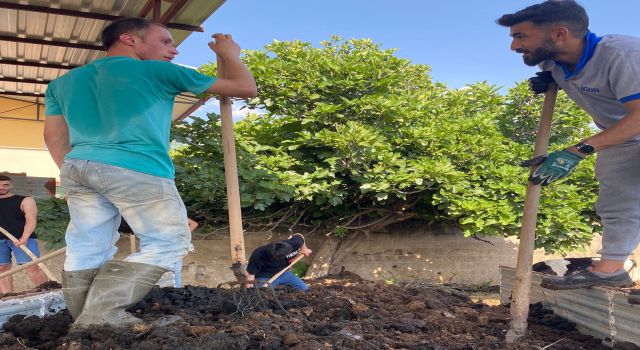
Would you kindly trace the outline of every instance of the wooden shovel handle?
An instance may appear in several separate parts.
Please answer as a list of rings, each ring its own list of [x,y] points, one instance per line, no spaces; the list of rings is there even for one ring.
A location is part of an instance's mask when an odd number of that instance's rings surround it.
[[[532,273],[532,267],[535,242],[535,234],[540,192],[540,186],[529,182],[526,191],[520,235],[516,268],[516,274],[510,309],[511,320],[510,328],[506,336],[507,343],[515,342],[526,333],[529,309]],[[545,94],[543,108],[534,148],[534,157],[540,156],[547,153],[552,120],[558,89],[556,84],[552,83]],[[532,166],[530,172],[534,172],[535,166]]]
[[[26,254],[33,260],[37,260],[35,259],[39,258],[24,245],[18,245],[18,239],[10,233],[4,229],[5,228],[0,227],[0,231],[8,238]],[[38,263],[38,265],[48,278],[53,281],[58,281],[55,277],[47,267],[43,263]]]
[[[245,248],[242,224],[241,203],[240,198],[234,132],[233,128],[232,109],[232,105],[230,97],[220,96],[220,109],[224,159],[226,188],[227,190],[228,210],[230,230],[230,251],[233,269],[234,264],[241,266],[245,264]],[[219,78],[225,78],[224,64],[224,60],[219,56],[217,56],[217,74]]]

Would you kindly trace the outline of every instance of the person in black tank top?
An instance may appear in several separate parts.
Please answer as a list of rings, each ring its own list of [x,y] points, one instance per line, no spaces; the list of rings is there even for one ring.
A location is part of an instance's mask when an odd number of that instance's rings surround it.
[[[0,273],[10,270],[12,254],[15,257],[17,264],[23,264],[31,261],[31,258],[24,253],[19,246],[24,245],[37,256],[40,256],[35,230],[37,218],[37,207],[35,201],[32,197],[27,197],[14,194],[11,191],[12,187],[11,178],[4,175],[0,175],[0,227],[12,234],[19,241],[13,242],[3,234],[0,240]],[[36,265],[26,269],[27,274],[33,283],[37,286],[48,281],[48,279],[41,269]],[[0,293],[9,293],[13,292],[13,276],[8,276],[0,279]]]

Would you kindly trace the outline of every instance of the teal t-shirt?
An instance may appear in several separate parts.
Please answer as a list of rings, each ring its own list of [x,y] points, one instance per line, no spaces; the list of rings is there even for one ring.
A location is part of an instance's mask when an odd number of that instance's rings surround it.
[[[169,138],[174,97],[182,92],[203,93],[215,82],[215,78],[204,75],[192,69],[162,61],[149,60],[145,61],[122,56],[112,56],[99,59],[71,71],[49,83],[45,96],[46,116],[63,115],[70,131],[71,152],[65,158],[90,160],[166,178],[174,178],[174,167],[169,155]]]

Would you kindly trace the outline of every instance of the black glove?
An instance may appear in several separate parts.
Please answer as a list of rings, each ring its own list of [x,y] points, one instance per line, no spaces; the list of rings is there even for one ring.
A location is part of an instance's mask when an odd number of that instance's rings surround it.
[[[536,73],[536,76],[529,78],[529,86],[532,91],[537,94],[545,93],[549,88],[549,84],[555,82],[550,71],[542,71]]]

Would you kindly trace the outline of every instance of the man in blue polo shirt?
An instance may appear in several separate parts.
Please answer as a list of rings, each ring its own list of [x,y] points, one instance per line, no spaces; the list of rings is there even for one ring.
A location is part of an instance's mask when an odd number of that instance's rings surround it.
[[[224,61],[227,77],[217,79],[171,63],[178,52],[166,27],[140,18],[125,18],[113,22],[102,31],[102,40],[108,54],[82,67],[74,69],[50,83],[46,93],[45,141],[54,160],[61,170],[61,181],[67,196],[71,220],[66,233],[67,253],[63,275],[63,291],[68,308],[78,326],[103,323],[122,326],[139,320],[123,310],[143,298],[163,274],[170,269],[187,253],[191,239],[185,207],[174,184],[174,168],[169,155],[169,136],[174,97],[182,92],[209,93],[246,98],[256,96],[255,80],[240,59],[240,48],[229,35],[215,34],[208,46]],[[122,262],[112,261],[116,249],[120,212],[140,239],[140,252],[131,254]]]
[[[547,91],[549,83],[555,81],[573,101],[591,115],[600,132],[571,147],[551,153],[545,158],[528,163],[532,165],[540,164],[529,179],[534,183],[545,185],[567,176],[582,159],[597,152],[596,175],[600,188],[596,209],[603,223],[603,237],[600,261],[589,271],[566,277],[551,277],[543,279],[542,286],[551,289],[569,289],[590,287],[595,285],[616,286],[627,286],[633,283],[623,267],[625,261],[633,252],[640,241],[640,38],[618,35],[598,36],[588,30],[589,21],[585,9],[572,0],[560,1],[552,0],[531,6],[512,14],[505,14],[497,20],[498,24],[509,27],[512,40],[511,49],[522,54],[524,63],[531,66],[538,65],[543,71],[530,80],[532,90],[538,94]]]

